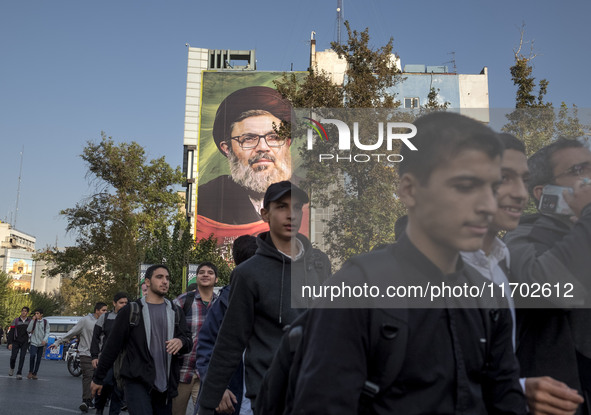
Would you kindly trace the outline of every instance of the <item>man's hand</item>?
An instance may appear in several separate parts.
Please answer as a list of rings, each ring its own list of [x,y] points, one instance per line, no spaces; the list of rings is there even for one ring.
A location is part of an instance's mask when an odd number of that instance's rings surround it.
[[[587,178],[582,178],[584,179],[577,180],[573,188],[573,192],[572,194],[566,191],[563,191],[563,196],[566,202],[573,211],[575,216],[578,218],[580,218],[583,208],[590,204],[591,204],[591,180]]]
[[[177,338],[173,338],[173,339],[166,341],[166,352],[173,355],[178,353],[178,352],[182,347],[182,342],[181,340]]]
[[[94,369],[96,369],[98,365],[98,359],[93,359],[91,363],[92,363],[93,370]]]
[[[221,401],[216,409],[217,412],[227,414],[232,414],[234,411],[234,406],[237,402],[236,396],[228,389],[226,389],[223,396]]]
[[[46,346],[47,344],[47,342],[46,341],[42,341],[42,346]]]
[[[532,415],[547,414],[552,415],[575,414],[578,407],[584,400],[577,391],[570,388],[565,384],[550,377],[536,377],[534,378],[526,378],[525,385],[525,393],[530,411]]]
[[[91,381],[90,390],[91,388],[91,395],[94,397],[100,395],[102,391],[103,386],[102,385],[98,385]]]
[[[9,344],[8,346],[8,350],[12,350],[12,344]]]

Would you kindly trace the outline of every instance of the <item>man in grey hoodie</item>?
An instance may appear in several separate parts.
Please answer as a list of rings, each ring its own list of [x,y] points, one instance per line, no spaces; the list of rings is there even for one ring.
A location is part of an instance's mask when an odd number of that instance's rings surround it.
[[[34,316],[27,328],[27,332],[30,333],[30,369],[27,378],[30,379],[38,379],[37,375],[45,346],[46,346],[49,337],[50,329],[48,322],[43,317],[43,311],[41,308],[37,308],[34,312]]]
[[[80,354],[80,363],[82,371],[82,403],[79,407],[80,411],[87,412],[89,408],[94,408],[90,386],[94,372],[90,349],[95,325],[99,317],[107,312],[107,304],[103,302],[96,302],[94,309],[94,313],[90,313],[79,321],[66,335],[56,341],[51,347],[57,347],[61,344],[69,340],[75,336],[79,337],[78,349]]]
[[[226,388],[244,353],[246,396],[251,399],[254,408],[263,377],[270,364],[283,334],[284,327],[292,323],[304,309],[293,308],[291,301],[291,287],[292,273],[304,274],[309,281],[321,284],[330,274],[330,265],[327,255],[313,248],[307,238],[298,233],[301,223],[303,205],[309,201],[307,194],[301,189],[286,180],[269,186],[265,194],[260,216],[269,224],[270,231],[260,234],[257,239],[258,249],[253,257],[235,268],[232,278],[233,284],[228,308],[218,336],[201,394],[199,414],[231,413],[236,402],[232,400]]]

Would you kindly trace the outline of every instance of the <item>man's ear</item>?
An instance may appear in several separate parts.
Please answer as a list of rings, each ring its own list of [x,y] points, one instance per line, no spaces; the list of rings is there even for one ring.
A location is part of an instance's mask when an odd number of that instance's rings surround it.
[[[263,208],[261,208],[260,213],[263,221],[269,223],[269,219],[268,214],[269,216],[269,211],[267,209]]]
[[[220,144],[220,148],[225,155],[228,156],[230,149],[228,144],[226,141],[222,141]]]
[[[543,188],[545,186],[540,185],[533,187],[533,193],[534,197],[536,200],[536,205],[537,205],[542,196]]]
[[[416,197],[417,187],[420,186],[418,179],[410,173],[405,173],[400,179],[398,191],[398,195],[400,199],[405,205],[408,210],[415,206],[416,202]]]

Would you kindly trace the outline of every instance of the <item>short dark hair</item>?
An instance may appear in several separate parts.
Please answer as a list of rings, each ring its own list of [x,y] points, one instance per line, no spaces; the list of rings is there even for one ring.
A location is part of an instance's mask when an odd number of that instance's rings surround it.
[[[107,304],[103,302],[97,302],[94,307],[94,310],[95,312],[101,310],[102,308],[107,306]]]
[[[199,273],[200,269],[205,266],[206,266],[212,269],[214,272],[216,279],[218,276],[218,270],[216,265],[211,262],[203,262],[199,264],[197,269],[197,273]]]
[[[29,311],[30,313],[30,308],[27,306],[23,306],[25,307],[22,307],[21,311],[26,309],[28,313]]]
[[[170,276],[170,271],[168,267],[166,265],[162,264],[157,264],[155,265],[151,265],[146,271],[145,275],[145,279],[151,279],[155,270],[159,268],[164,268],[169,274]]]
[[[520,152],[526,154],[525,144],[513,135],[508,133],[499,133],[498,137],[504,147],[504,150],[515,150]]]
[[[129,296],[124,292],[118,292],[114,295],[113,300],[113,302],[117,302],[121,299],[124,298],[129,299]]]
[[[44,312],[42,308],[37,308],[34,310],[34,314],[35,313],[39,312],[42,316],[44,313]]]
[[[416,135],[410,140],[419,151],[412,151],[405,145],[401,150],[402,160],[399,164],[399,176],[409,173],[413,174],[423,185],[427,184],[432,173],[439,166],[449,161],[460,152],[466,150],[478,150],[483,152],[492,159],[498,156],[502,156],[503,148],[497,133],[480,122],[459,114],[448,112],[434,112],[421,117],[414,122],[417,129]]]
[[[554,164],[551,157],[557,152],[564,149],[573,148],[580,148],[584,147],[584,144],[574,139],[568,139],[560,136],[556,141],[540,149],[528,159],[528,166],[530,173],[530,177],[528,183],[528,191],[533,198],[536,199],[533,193],[533,189],[537,186],[551,184],[554,180]]]
[[[238,265],[251,257],[256,253],[257,247],[257,237],[250,235],[242,235],[235,239],[232,248],[232,253],[235,265]]]

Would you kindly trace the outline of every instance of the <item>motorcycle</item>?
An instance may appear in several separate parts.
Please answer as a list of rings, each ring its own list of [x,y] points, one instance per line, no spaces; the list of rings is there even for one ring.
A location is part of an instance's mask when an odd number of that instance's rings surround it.
[[[71,375],[75,377],[79,377],[82,372],[80,364],[80,357],[78,347],[78,341],[75,339],[70,342],[70,344],[65,354],[65,358],[67,365],[68,370]]]

